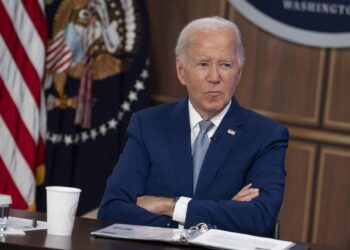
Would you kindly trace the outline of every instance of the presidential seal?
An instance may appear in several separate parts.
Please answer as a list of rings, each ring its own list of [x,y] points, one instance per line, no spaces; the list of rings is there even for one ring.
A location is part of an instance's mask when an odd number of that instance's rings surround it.
[[[50,95],[47,99],[47,107],[49,111],[56,108],[64,109],[71,108],[76,109],[76,114],[75,123],[83,126],[81,127],[90,127],[91,113],[93,102],[92,89],[94,80],[101,80],[127,70],[133,60],[126,55],[138,53],[139,41],[136,33],[140,28],[140,18],[135,10],[134,2],[130,0],[122,0],[118,1],[108,0],[65,0],[61,2],[55,16],[52,33],[53,37],[49,44],[47,51],[46,68],[47,72],[51,74],[57,96]],[[79,93],[74,96],[68,96],[65,92],[65,84],[67,84],[67,76],[74,78],[80,79]]]

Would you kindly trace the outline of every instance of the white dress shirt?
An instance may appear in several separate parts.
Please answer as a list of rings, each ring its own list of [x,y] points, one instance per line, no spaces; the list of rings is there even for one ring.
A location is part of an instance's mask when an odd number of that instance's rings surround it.
[[[172,219],[179,223],[179,227],[182,228],[186,218],[188,204],[192,199],[188,197],[181,196],[176,203],[175,206]],[[189,115],[191,131],[191,146],[192,146],[199,133],[200,128],[199,127],[199,122],[203,120],[203,119],[195,109],[189,100],[188,106],[189,110]],[[216,130],[229,109],[231,104],[231,100],[222,111],[218,114],[209,120],[215,125],[206,133],[210,140],[213,136]]]

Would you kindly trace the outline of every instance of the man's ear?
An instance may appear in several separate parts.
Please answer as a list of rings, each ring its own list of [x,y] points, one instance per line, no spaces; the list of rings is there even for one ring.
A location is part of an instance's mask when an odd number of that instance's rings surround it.
[[[176,60],[176,68],[177,76],[181,84],[185,86],[186,84],[184,78],[184,67],[185,67],[182,61],[177,57]]]
[[[241,67],[240,66],[239,71],[237,82],[237,86],[240,82],[243,69],[243,67]]]

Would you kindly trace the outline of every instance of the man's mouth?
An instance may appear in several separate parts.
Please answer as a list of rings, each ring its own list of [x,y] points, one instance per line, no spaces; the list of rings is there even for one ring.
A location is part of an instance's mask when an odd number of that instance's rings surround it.
[[[205,93],[211,97],[217,97],[222,95],[222,92],[220,91],[209,91]]]

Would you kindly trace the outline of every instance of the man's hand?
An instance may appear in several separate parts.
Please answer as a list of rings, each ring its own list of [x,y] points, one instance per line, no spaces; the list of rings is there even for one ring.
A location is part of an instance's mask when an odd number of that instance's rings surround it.
[[[145,195],[147,196],[142,196],[138,197],[136,201],[136,205],[145,209],[149,211],[150,212],[160,215],[166,215],[170,217],[174,216],[173,215],[173,199],[171,198],[165,197],[149,196]]]
[[[239,201],[250,201],[259,196],[259,189],[257,188],[251,188],[252,184],[250,183],[241,189],[232,199],[232,200]]]

